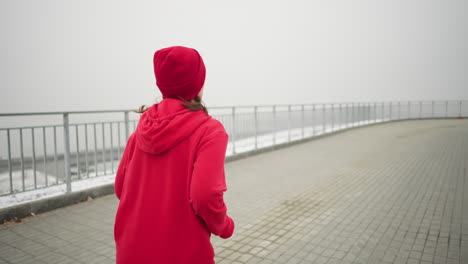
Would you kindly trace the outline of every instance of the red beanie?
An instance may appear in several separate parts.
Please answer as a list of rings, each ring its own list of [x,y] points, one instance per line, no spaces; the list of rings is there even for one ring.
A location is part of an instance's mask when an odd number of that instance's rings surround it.
[[[156,83],[164,98],[182,98],[188,101],[192,100],[199,92],[203,86],[205,79],[206,71],[204,63],[198,52],[194,49],[181,46],[173,46],[158,50],[154,54],[153,60],[154,66],[154,71],[156,79]]]

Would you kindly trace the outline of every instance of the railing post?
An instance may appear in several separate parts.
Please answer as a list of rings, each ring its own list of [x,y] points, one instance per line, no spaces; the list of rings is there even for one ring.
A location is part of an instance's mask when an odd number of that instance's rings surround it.
[[[374,110],[374,123],[377,123],[377,106],[375,102],[374,102],[373,106]]]
[[[434,107],[435,103],[436,102],[432,101],[432,107],[431,114],[432,118],[436,117],[434,115]]]
[[[419,106],[419,119],[423,118],[422,117],[422,101],[420,101],[419,104],[420,108]]]
[[[352,103],[351,106],[351,127],[355,127],[356,114],[356,110],[355,103]]]
[[[96,123],[93,123],[93,127],[94,143],[94,156],[95,172],[95,176],[98,176],[98,169],[97,148],[97,134]]]
[[[10,133],[10,129],[7,129],[7,143],[8,161],[9,178],[10,184],[10,194],[13,194],[13,185],[12,168],[12,163],[11,158],[12,160],[11,153],[11,142]]]
[[[401,118],[401,105],[399,100],[398,102],[398,120],[402,119]]]
[[[363,103],[365,104],[362,104],[362,111],[363,109],[362,113],[364,120],[364,124],[366,125],[368,124],[367,120],[368,122],[367,114],[368,116],[367,109],[367,103]]]
[[[89,168],[88,153],[89,151],[88,146],[88,124],[85,124],[85,157],[86,175],[88,179],[89,177]],[[122,155],[123,153],[124,152],[120,150],[121,145],[120,142],[121,141],[120,134],[120,124],[118,124],[119,126],[119,136],[118,134],[119,140],[119,155]]]
[[[358,121],[359,126],[363,125],[361,124],[363,119],[364,119],[364,110],[362,106],[362,103],[358,103],[358,109],[357,107],[358,113],[358,117],[359,123]]]
[[[362,125],[365,125],[366,123],[366,103],[362,103],[361,106],[361,115]]]
[[[352,108],[353,106],[352,114],[353,112],[353,127],[357,126],[356,125],[356,121],[358,120],[358,104],[354,103],[353,104]]]
[[[43,163],[44,161],[43,165],[45,181],[45,185],[47,188],[48,184],[48,179],[47,175],[48,171],[47,170],[47,151],[46,134],[46,126],[42,127],[43,143],[43,157],[44,155]]]
[[[312,114],[313,112],[312,117],[312,136],[315,136],[315,127],[316,119],[315,104],[313,104],[312,107]]]
[[[235,106],[231,108],[232,122],[232,142],[233,154],[236,154],[236,135],[235,112]]]
[[[35,145],[35,139],[34,126],[32,129],[31,127],[32,145],[32,153],[33,169],[34,185],[34,189],[37,189],[37,177],[36,162]]]
[[[358,113],[358,125],[360,126],[362,125],[363,115],[364,110],[363,112],[363,110],[362,103],[358,103],[358,109],[357,107]]]
[[[305,126],[304,121],[304,104],[302,104],[301,107],[301,128],[302,126],[301,133],[301,137],[303,140],[304,136],[304,124]]]
[[[348,107],[348,103],[343,104],[346,106],[344,106],[345,116],[345,127],[347,130],[348,126],[349,118],[348,113],[349,115],[348,109],[349,111]]]
[[[392,111],[393,111],[392,107],[392,103],[390,100],[389,111],[389,121],[393,120],[392,119]]]
[[[20,155],[21,159],[22,183],[22,190],[25,191],[25,167],[24,154],[23,137],[23,129],[21,128],[19,128],[20,140]]]
[[[364,112],[366,124],[369,124],[369,118],[370,120],[369,115],[369,103],[365,103],[364,106],[364,110],[365,110]]]
[[[460,99],[459,106],[459,117],[462,117],[462,102]]]
[[[254,134],[255,132],[255,149],[259,148],[258,147],[258,117],[257,115],[258,111],[258,107],[256,106],[254,106],[254,115],[255,129]]]
[[[365,118],[364,117],[364,103],[360,103],[359,106],[359,115],[360,125],[363,125],[364,123]]]
[[[371,104],[369,101],[367,104],[367,109],[368,115],[367,120],[368,118],[368,124],[372,123],[371,122]]]
[[[335,116],[334,109],[334,105],[332,102],[331,107],[331,132],[335,131],[334,130],[335,118],[334,114]]]
[[[347,128],[348,117],[347,108],[347,103],[344,103],[343,108],[343,114],[344,124],[344,128]]]
[[[408,119],[412,118],[411,117],[411,105],[409,100],[408,102]]]
[[[372,122],[372,103],[370,102],[368,102],[368,116],[369,124],[373,123]]]
[[[385,105],[384,107],[384,103],[383,101],[381,106],[382,114],[382,122],[385,122],[385,113],[384,109]]]
[[[360,108],[360,125],[364,125],[366,123],[364,122],[365,120],[364,114],[365,115],[364,111],[365,111],[364,107],[364,103],[360,103],[359,106],[360,104],[359,110]]]
[[[81,179],[80,170],[80,161],[79,144],[79,134],[78,125],[75,125],[76,144],[76,155],[77,169],[78,179]]]
[[[344,105],[344,127],[345,129],[348,128],[348,105],[346,102]]]
[[[291,106],[289,103],[288,108],[288,142],[291,142]]]
[[[363,120],[363,124],[366,125],[367,123],[368,118],[367,117],[367,103],[363,103],[362,108]]]
[[[324,104],[322,105],[323,119],[323,125],[322,123],[323,127],[323,131],[322,134],[325,134],[326,128],[326,112],[324,111],[326,111],[325,107],[326,109],[326,104]]]
[[[63,116],[64,136],[64,165],[65,169],[66,185],[66,192],[69,193],[72,191],[71,188],[71,178],[70,157],[70,144],[69,123],[69,114],[64,112]]]
[[[103,175],[106,175],[107,171],[106,166],[106,153],[105,136],[105,122],[103,122],[101,123],[102,127],[102,145],[103,151],[102,151],[103,169]]]
[[[125,137],[126,137],[125,141],[127,141],[129,137],[130,133],[129,135],[129,113],[130,112],[126,111],[124,113],[124,119],[125,133]]]
[[[364,103],[363,107],[364,113],[363,111],[364,117],[364,123],[367,124],[368,124],[368,119],[369,121],[368,114],[368,103]]]
[[[359,123],[358,123],[360,127],[362,125],[362,121],[364,118],[364,113],[363,109],[364,110],[362,106],[362,103],[358,103],[358,117]]]
[[[364,124],[364,119],[365,121],[364,114],[364,103],[360,103],[359,106],[359,124],[362,125]]]
[[[276,123],[276,105],[273,105],[273,145],[276,145],[276,130],[277,132]]]
[[[110,132],[110,150],[111,168],[111,173],[115,173],[114,166],[114,155],[113,136],[113,121],[109,122]]]
[[[448,101],[445,101],[445,118],[449,117],[448,116]]]
[[[339,103],[337,109],[338,115],[337,120],[336,124],[337,122],[337,127],[338,129],[336,130],[340,130],[341,129],[342,117],[342,110],[341,103]]]
[[[338,130],[341,130],[342,126],[342,105],[340,102],[339,107],[339,116],[338,121],[339,127],[338,125]]]

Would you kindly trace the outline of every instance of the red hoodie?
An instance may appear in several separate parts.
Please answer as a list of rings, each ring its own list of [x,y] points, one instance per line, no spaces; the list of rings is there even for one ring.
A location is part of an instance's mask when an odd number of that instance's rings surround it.
[[[226,186],[224,165],[228,136],[222,123],[201,111],[192,111],[179,104],[183,101],[167,98],[152,106],[141,116],[136,130],[129,138],[119,165],[115,180],[115,194],[120,200],[115,219],[114,230],[114,237],[116,245],[116,264],[152,263],[165,264],[214,264],[214,251],[210,241],[211,233],[224,238],[230,237],[234,229],[234,222],[227,214],[227,210],[223,198],[223,192],[227,190]]]

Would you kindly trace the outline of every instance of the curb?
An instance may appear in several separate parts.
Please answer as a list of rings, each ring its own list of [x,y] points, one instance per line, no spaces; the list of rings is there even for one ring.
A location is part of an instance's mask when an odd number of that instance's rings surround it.
[[[64,194],[31,202],[1,209],[0,210],[0,223],[3,223],[7,221],[12,220],[19,221],[20,218],[29,217],[27,216],[35,215],[71,205],[88,200],[88,197],[94,198],[114,193],[114,188],[113,184],[109,184],[95,187],[85,190],[74,192]]]

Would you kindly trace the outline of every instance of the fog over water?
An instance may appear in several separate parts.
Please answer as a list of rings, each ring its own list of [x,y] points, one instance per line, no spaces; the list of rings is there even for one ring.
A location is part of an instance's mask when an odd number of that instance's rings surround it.
[[[58,111],[136,108],[142,104],[152,104],[160,94],[156,87],[152,67],[152,56],[155,50],[172,45],[183,45],[196,48],[204,58],[207,69],[204,98],[206,106],[361,101],[468,99],[468,36],[467,1],[457,0],[437,1],[433,0],[393,1],[358,0],[354,1],[309,1],[301,0],[279,1],[210,1],[110,1],[8,0],[0,2],[0,89],[0,113],[15,112]]]

